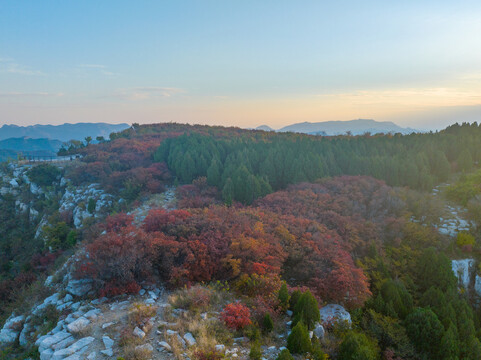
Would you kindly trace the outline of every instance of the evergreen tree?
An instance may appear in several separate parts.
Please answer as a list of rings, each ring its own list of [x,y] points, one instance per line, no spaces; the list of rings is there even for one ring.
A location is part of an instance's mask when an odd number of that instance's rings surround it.
[[[233,197],[233,184],[231,179],[229,178],[228,178],[223,188],[222,193],[223,200],[225,203],[225,204],[229,206],[232,205]]]
[[[300,320],[294,327],[289,335],[287,339],[287,348],[291,353],[298,354],[303,354],[309,352],[311,348],[311,344],[307,327]]]
[[[372,340],[368,339],[366,335],[362,333],[351,331],[344,338],[339,348],[339,353],[338,360],[378,360],[378,350],[376,344]]]
[[[274,325],[273,321],[269,313],[266,313],[263,318],[262,327],[265,333],[268,333],[272,332]]]
[[[308,330],[313,330],[315,326],[316,322],[320,321],[320,313],[318,303],[315,298],[309,290],[306,290],[300,297],[294,309],[294,313],[293,326],[299,322],[303,322],[307,326]]]
[[[277,360],[295,360],[288,349],[283,349],[279,354],[276,359]]]
[[[411,340],[418,350],[424,353],[433,356],[437,356],[439,348],[444,331],[444,328],[434,312],[428,309],[418,308],[406,318],[406,331]]]

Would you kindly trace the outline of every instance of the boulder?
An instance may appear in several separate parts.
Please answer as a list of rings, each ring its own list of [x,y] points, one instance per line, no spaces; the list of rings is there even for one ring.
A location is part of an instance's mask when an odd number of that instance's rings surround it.
[[[3,329],[1,330],[0,331],[0,344],[12,344],[16,339],[19,334],[18,331],[15,331],[11,329]]]
[[[107,356],[108,357],[112,357],[113,355],[113,350],[112,348],[108,348],[110,349],[100,350],[100,354],[101,353]]]
[[[195,339],[191,333],[186,333],[183,337],[186,342],[188,346],[194,346],[196,344],[196,340]]]
[[[345,322],[349,325],[351,325],[351,317],[348,311],[342,306],[338,304],[329,304],[320,309],[320,314],[321,324],[329,324],[331,325],[336,323]]]
[[[52,348],[52,346],[69,337],[71,337],[70,333],[66,331],[61,331],[46,337],[39,343],[39,348]]]
[[[317,323],[315,328],[313,332],[314,332],[314,334],[317,338],[322,339],[324,338],[325,332],[324,328],[321,324]]]
[[[217,344],[219,345],[215,345],[215,351],[219,353],[224,353],[225,351],[225,345],[221,344]]]
[[[92,288],[92,280],[90,279],[79,279],[81,280],[70,279],[66,288],[66,291],[75,296],[81,297],[82,296],[86,295]]]
[[[135,350],[140,351],[152,352],[153,350],[153,348],[151,344],[147,343],[146,344],[140,345],[135,347]]]
[[[50,360],[52,357],[54,353],[55,352],[51,349],[46,349],[40,352],[40,360]]]
[[[82,331],[90,324],[90,320],[89,320],[84,317],[79,317],[79,318],[67,325],[67,329],[72,333],[78,333]]]
[[[104,335],[102,338],[104,345],[106,349],[110,349],[112,348],[114,344],[114,340],[113,340],[108,336]]]
[[[170,345],[166,342],[165,341],[161,341],[157,344],[168,351],[171,351],[172,349]]]
[[[142,339],[146,336],[145,332],[140,329],[141,328],[135,327],[134,332],[133,330],[133,335],[138,337]]]
[[[96,320],[101,312],[99,309],[92,309],[94,310],[90,310],[83,315],[86,318],[92,321]]]

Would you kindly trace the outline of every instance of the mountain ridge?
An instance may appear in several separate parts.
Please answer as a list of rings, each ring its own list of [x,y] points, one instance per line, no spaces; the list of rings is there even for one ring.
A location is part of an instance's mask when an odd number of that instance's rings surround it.
[[[59,125],[41,125],[39,124],[26,126],[22,126],[11,124],[4,124],[0,129],[0,140],[4,140],[10,138],[22,138],[20,137],[54,139],[64,142],[72,140],[83,140],[85,137],[90,136],[95,139],[95,137],[100,136],[108,137],[110,133],[121,131],[127,129],[131,125],[124,123],[117,124],[99,123],[90,123],[82,122],[80,123],[66,123]]]
[[[294,123],[273,131],[280,132],[287,132],[304,133],[314,135],[332,136],[345,134],[349,132],[353,135],[361,135],[365,133],[370,133],[374,134],[383,133],[396,133],[409,134],[418,131],[410,128],[404,128],[392,122],[386,121],[378,121],[371,119],[353,119],[355,120],[340,121],[306,122]],[[274,130],[265,125],[255,128],[259,130],[272,131]]]

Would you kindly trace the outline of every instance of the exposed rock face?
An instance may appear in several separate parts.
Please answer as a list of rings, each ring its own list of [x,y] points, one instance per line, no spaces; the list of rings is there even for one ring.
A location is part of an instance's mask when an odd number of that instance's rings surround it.
[[[341,322],[346,322],[351,326],[351,317],[348,311],[342,306],[338,304],[329,304],[320,309],[321,324],[328,324],[330,325]]]
[[[16,340],[20,333],[23,327],[23,323],[26,317],[22,316],[16,316],[15,317],[13,313],[7,320],[4,325],[0,332],[0,344],[12,344]]]
[[[86,279],[74,280],[76,279],[69,279],[68,282],[66,289],[70,294],[81,297],[82,296],[86,295],[92,288],[92,280]]]
[[[459,284],[463,286],[464,288],[468,289],[471,282],[471,274],[473,270],[474,264],[475,263],[474,259],[464,259],[460,260],[452,260],[452,270],[457,277]]]
[[[82,331],[90,324],[90,320],[82,316],[76,320],[67,325],[67,329],[72,333],[78,333]]]

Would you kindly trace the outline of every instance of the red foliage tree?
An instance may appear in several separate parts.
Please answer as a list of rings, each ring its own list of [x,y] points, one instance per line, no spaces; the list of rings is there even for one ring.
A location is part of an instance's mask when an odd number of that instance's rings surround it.
[[[223,320],[227,327],[237,330],[241,329],[251,324],[252,322],[250,318],[250,310],[244,305],[240,303],[229,303],[224,309],[221,314],[221,319]]]

